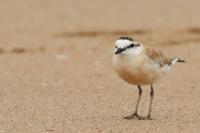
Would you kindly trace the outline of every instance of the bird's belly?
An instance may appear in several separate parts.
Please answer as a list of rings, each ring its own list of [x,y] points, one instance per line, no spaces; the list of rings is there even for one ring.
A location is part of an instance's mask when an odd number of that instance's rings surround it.
[[[127,65],[129,66],[124,65],[126,66],[121,66],[115,67],[115,69],[117,73],[122,79],[131,84],[138,85],[143,85],[152,84],[159,78],[161,74],[159,70],[160,69],[155,68],[151,68],[143,65],[136,66],[132,65]]]

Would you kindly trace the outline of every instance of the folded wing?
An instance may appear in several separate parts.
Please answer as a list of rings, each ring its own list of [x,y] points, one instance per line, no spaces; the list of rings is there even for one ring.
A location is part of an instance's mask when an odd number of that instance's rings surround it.
[[[153,48],[146,48],[146,55],[152,60],[156,63],[160,65],[160,67],[169,66],[173,65],[172,64],[172,59],[165,56],[160,50]]]

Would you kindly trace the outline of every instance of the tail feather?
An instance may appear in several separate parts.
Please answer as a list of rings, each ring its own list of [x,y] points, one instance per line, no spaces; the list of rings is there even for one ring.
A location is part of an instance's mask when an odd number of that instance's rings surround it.
[[[186,61],[182,59],[178,59],[177,62],[182,63],[186,63]]]
[[[170,61],[171,59],[171,64],[167,65],[162,68],[165,70],[169,70],[171,67],[172,66],[176,63],[178,62],[179,63],[186,63],[186,61],[182,59],[178,58],[171,58]]]
[[[171,58],[171,65],[174,65],[176,62],[181,63],[186,63],[186,61],[182,59],[178,58]]]

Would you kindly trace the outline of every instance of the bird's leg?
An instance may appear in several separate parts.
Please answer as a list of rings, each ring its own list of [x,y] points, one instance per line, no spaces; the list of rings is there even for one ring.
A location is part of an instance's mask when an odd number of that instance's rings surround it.
[[[152,105],[153,100],[154,92],[153,86],[151,85],[150,98],[149,110],[149,114],[146,116],[151,119]]]
[[[138,118],[141,120],[151,120],[152,118],[151,117],[152,107],[152,103],[154,94],[154,90],[152,85],[151,84],[150,98],[149,106],[148,115],[145,117],[139,116]]]
[[[140,85],[138,85],[138,90],[139,96],[136,104],[136,108],[133,114],[132,114],[128,116],[124,117],[124,119],[130,120],[131,119],[135,119],[133,118],[138,117],[139,119],[138,110],[139,104],[141,97],[142,93],[142,89]]]

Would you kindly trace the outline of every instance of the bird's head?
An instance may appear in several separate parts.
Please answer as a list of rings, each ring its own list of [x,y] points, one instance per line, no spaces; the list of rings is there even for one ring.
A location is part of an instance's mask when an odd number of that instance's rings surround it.
[[[124,54],[139,54],[142,50],[143,47],[142,44],[136,41],[129,37],[120,37],[116,40],[115,45],[115,49],[114,51],[115,55]]]

